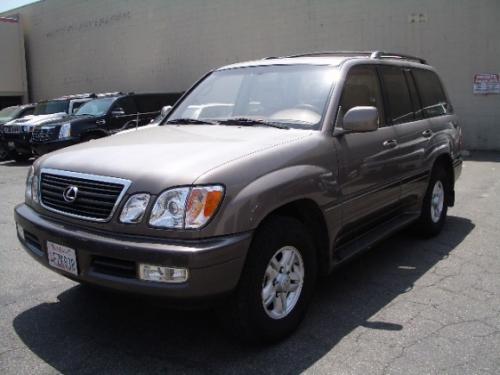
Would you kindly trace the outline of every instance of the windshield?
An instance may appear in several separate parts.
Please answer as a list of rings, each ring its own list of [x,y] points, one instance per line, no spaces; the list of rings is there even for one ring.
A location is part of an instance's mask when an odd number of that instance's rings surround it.
[[[69,102],[66,100],[53,100],[55,101],[50,101],[38,103],[35,109],[34,114],[35,115],[41,115],[52,114],[56,113],[65,112],[67,113],[68,107]]]
[[[214,72],[199,84],[182,102],[169,117],[168,122],[180,123],[185,119],[194,119],[213,123],[235,119],[250,119],[274,123],[279,123],[293,128],[312,129],[319,129],[325,106],[334,82],[335,68],[330,66],[300,65],[287,66],[283,65],[264,66],[229,69]]]
[[[105,98],[101,99],[96,99],[88,102],[81,106],[76,113],[77,116],[86,115],[97,116],[101,116],[107,113],[111,105],[116,98]]]
[[[12,107],[7,107],[1,110],[0,113],[0,122],[5,122],[9,121],[16,115],[18,107],[14,106],[10,106]]]

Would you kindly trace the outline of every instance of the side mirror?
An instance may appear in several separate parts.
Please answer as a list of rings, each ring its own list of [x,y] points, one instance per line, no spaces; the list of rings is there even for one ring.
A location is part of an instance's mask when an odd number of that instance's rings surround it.
[[[376,107],[368,106],[356,106],[347,111],[343,118],[342,126],[344,130],[355,132],[367,132],[374,131],[378,129],[378,111]]]
[[[113,117],[118,117],[123,116],[125,115],[125,111],[121,107],[117,107],[112,110],[111,115]]]
[[[172,108],[172,106],[168,105],[163,107],[162,106],[161,112],[161,116],[164,117],[169,113]]]

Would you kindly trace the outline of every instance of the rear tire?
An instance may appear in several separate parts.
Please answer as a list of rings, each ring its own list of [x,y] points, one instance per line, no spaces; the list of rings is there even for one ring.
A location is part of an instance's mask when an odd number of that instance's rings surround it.
[[[449,198],[451,189],[449,176],[443,168],[438,165],[432,172],[428,187],[424,198],[420,217],[417,224],[418,233],[424,237],[430,237],[435,236],[440,233],[446,221]]]
[[[286,217],[273,217],[266,222],[257,231],[249,251],[246,263],[237,289],[230,301],[219,309],[219,314],[231,334],[246,342],[273,342],[284,338],[293,332],[302,320],[313,292],[317,274],[316,254],[313,242],[306,229],[298,220]]]

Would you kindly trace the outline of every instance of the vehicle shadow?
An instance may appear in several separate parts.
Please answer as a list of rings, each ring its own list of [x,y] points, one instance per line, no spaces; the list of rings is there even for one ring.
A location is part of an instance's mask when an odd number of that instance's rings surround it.
[[[11,167],[19,167],[32,165],[35,160],[36,159],[30,159],[26,161],[20,161],[8,160],[0,161],[0,165],[2,166]]]
[[[500,152],[496,151],[471,151],[469,156],[464,157],[465,162],[466,161],[491,162],[500,162]]]
[[[474,229],[474,224],[466,218],[450,216],[441,236],[427,240],[418,239],[406,233],[399,234],[338,270],[330,276],[320,281],[308,315],[296,333],[280,343],[268,346],[246,346],[224,334],[214,314],[207,311],[170,311],[157,301],[130,298],[81,286],[76,286],[60,294],[57,302],[39,304],[19,314],[14,320],[14,329],[27,347],[48,364],[62,373],[149,373],[153,372],[228,373],[299,373],[308,368],[330,351],[341,339],[359,326],[377,330],[400,330],[404,327],[391,321],[368,321],[371,317],[400,295],[412,289],[415,282],[439,261],[447,257]]]

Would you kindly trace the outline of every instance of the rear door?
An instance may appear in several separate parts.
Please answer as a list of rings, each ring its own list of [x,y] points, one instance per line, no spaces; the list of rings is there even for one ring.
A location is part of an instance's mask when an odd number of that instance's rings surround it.
[[[343,116],[348,110],[356,106],[374,106],[378,108],[379,114],[379,127],[376,131],[364,133],[346,133],[337,137],[340,166],[339,176],[340,186],[343,198],[342,211],[342,219],[346,238],[373,225],[382,217],[390,213],[398,202],[400,197],[400,188],[396,171],[398,164],[398,147],[394,128],[388,125],[385,119],[385,114],[379,78],[376,70],[375,65],[354,66],[349,72],[345,82],[340,102],[339,116]]]
[[[402,198],[403,202],[410,204],[416,200],[425,188],[427,176],[424,166],[429,140],[432,135],[430,122],[423,115],[419,96],[416,89],[414,81],[409,69],[398,66],[381,65],[378,69],[382,80],[387,104],[387,121],[395,130],[399,147],[398,173],[402,184]]]

